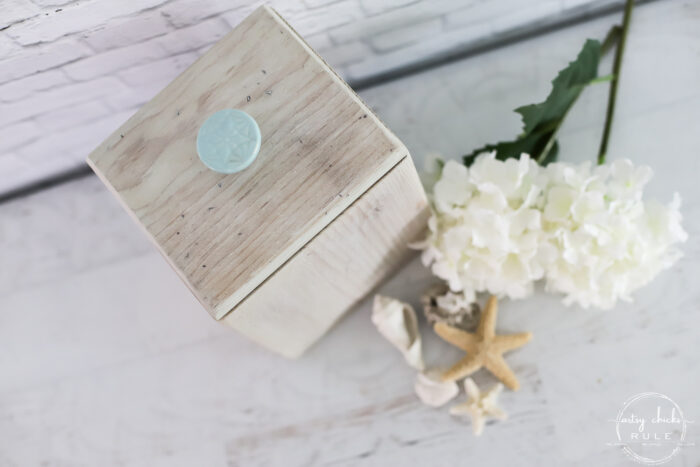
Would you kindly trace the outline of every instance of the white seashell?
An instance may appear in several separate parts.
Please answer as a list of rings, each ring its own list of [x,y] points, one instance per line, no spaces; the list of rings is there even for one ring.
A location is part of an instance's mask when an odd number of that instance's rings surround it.
[[[419,373],[417,375],[414,388],[419,399],[425,404],[432,407],[440,407],[456,397],[459,392],[459,387],[456,381],[442,381],[442,371],[436,370],[428,370],[430,371]]]
[[[401,351],[409,365],[419,370],[423,370],[425,366],[423,361],[421,339],[415,312],[411,306],[392,298],[378,295],[374,299],[372,321],[383,336],[393,345]]]

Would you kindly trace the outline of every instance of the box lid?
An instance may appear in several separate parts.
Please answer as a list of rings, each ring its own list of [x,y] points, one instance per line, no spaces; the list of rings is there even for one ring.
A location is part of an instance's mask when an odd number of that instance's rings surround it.
[[[409,153],[401,143],[379,120],[358,97],[273,9],[261,6],[157,95],[89,155],[88,163],[106,184],[110,186],[211,315],[220,320],[379,179]],[[250,166],[241,172],[226,175],[209,170],[200,160],[195,149],[198,129],[211,114],[229,108],[244,110],[258,122],[262,138],[258,156]]]

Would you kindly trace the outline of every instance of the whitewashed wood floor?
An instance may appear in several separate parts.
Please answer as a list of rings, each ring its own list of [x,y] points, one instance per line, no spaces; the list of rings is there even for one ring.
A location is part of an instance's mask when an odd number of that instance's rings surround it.
[[[649,193],[669,201],[673,189],[682,193],[688,240],[684,259],[636,296],[636,302],[605,313],[563,307],[555,297],[539,294],[530,300],[502,303],[499,328],[504,331],[533,330],[535,341],[507,358],[522,382],[522,390],[501,397],[510,420],[488,426],[482,439],[472,437],[469,423],[421,405],[412,394],[413,374],[371,325],[369,300],[358,307],[300,361],[286,361],[259,348],[210,319],[95,177],[76,181],[0,207],[0,466],[88,466],[381,465],[628,465],[632,462],[606,442],[614,441],[613,418],[625,398],[638,392],[657,391],[674,398],[690,419],[700,419],[700,308],[698,236],[700,232],[700,2],[667,0],[641,6],[636,11],[628,48],[610,157],[629,157],[656,169]],[[518,133],[519,119],[510,109],[545,97],[554,73],[573,57],[586,37],[601,37],[617,17],[609,17],[556,32],[362,92],[362,96],[408,145],[418,162],[431,150],[455,157],[481,144]],[[562,132],[562,157],[571,160],[593,159],[601,129],[605,86],[588,90]],[[383,286],[380,291],[417,304],[419,291],[432,280],[416,260]],[[459,354],[424,330],[429,361],[451,363]],[[700,445],[683,449],[670,465],[700,465]],[[698,426],[691,425],[688,440],[698,444]],[[490,375],[478,373],[477,383],[492,384]]]

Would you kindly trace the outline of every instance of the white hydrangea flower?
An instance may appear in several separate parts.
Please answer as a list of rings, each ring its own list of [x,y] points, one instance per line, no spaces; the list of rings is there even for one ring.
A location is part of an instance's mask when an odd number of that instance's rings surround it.
[[[471,297],[476,291],[522,299],[531,293],[535,280],[546,279],[546,290],[565,294],[565,303],[610,308],[619,300],[629,300],[634,291],[647,283],[663,269],[670,267],[681,255],[676,245],[688,238],[681,225],[680,198],[677,194],[669,205],[642,201],[643,189],[653,174],[648,167],[635,167],[629,160],[620,160],[608,165],[591,168],[590,164],[575,165],[555,162],[542,169],[524,153],[519,160],[498,161],[492,153],[478,157],[469,169],[455,161],[447,161],[434,187],[431,200],[433,211],[428,223],[429,235],[417,246],[423,250],[422,261],[435,275],[447,281],[451,290]]]
[[[636,167],[628,160],[619,160],[609,165],[597,167],[592,170],[589,164],[575,166],[559,163],[550,164],[545,170],[549,180],[543,214],[543,228],[550,244],[558,253],[556,260],[549,265],[546,275],[546,290],[565,294],[565,303],[576,303],[584,307],[612,308],[618,300],[631,301],[631,293],[650,282],[661,270],[671,266],[681,255],[676,245],[686,240],[687,235],[681,226],[680,197],[676,192],[671,203],[666,207],[655,201],[646,202],[642,200],[644,186],[650,180],[652,173],[649,167]]]
[[[533,282],[544,275],[546,259],[539,251],[539,246],[544,240],[541,224],[541,213],[538,208],[546,182],[538,165],[525,156],[518,160],[497,161],[492,155],[478,157],[470,169],[455,161],[448,161],[443,168],[441,177],[434,186],[432,201],[433,213],[429,221],[429,234],[426,240],[417,246],[424,249],[422,257],[424,264],[431,267],[434,274],[446,281],[453,292],[461,292],[470,295],[477,291],[484,291],[513,298],[522,298],[531,293]]]
[[[420,179],[426,192],[430,195],[432,193],[435,183],[440,179],[444,162],[440,155],[436,153],[429,153],[424,156],[423,170],[419,173]]]

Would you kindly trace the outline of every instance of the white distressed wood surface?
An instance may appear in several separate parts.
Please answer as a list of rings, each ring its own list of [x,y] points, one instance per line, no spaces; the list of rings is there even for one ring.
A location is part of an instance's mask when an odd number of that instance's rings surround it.
[[[88,157],[88,163],[146,231],[161,252],[212,316],[220,320],[398,163],[408,155],[405,146],[390,132],[356,95],[276,12],[264,5],[251,14],[102,142]],[[220,174],[208,169],[197,157],[196,144],[199,128],[209,116],[227,107],[243,110],[255,119],[263,136],[258,156],[248,169],[232,174]],[[416,183],[404,190],[421,190]]]
[[[262,345],[288,357],[296,357],[318,340],[337,320],[410,255],[408,243],[417,240],[426,220],[427,201],[407,149],[325,62],[306,43],[278,13],[264,5],[251,14],[106,139],[88,156],[88,163],[129,212],[209,313]],[[204,120],[223,107],[243,109],[255,119],[263,136],[258,157],[245,171],[222,175],[206,168],[197,157],[195,148],[198,130]],[[392,215],[378,215],[382,204],[391,205]],[[333,264],[334,259],[354,266]]]
[[[296,358],[316,342],[340,319],[385,279],[408,261],[414,255],[407,245],[422,239],[425,234],[429,211],[427,200],[411,158],[407,156],[298,252],[231,312],[224,317],[222,321],[256,342],[287,357]]]
[[[605,313],[563,307],[557,298],[541,294],[526,301],[500,303],[499,331],[531,330],[535,340],[506,358],[522,382],[518,393],[505,392],[500,400],[510,415],[508,422],[488,425],[482,438],[474,439],[467,423],[419,404],[412,394],[413,375],[396,352],[377,334],[369,320],[370,302],[364,302],[301,360],[290,362],[265,351],[210,319],[96,179],[85,179],[0,207],[0,466],[70,466],[397,465],[636,465],[606,443],[614,440],[614,426],[609,422],[627,396],[653,390],[671,396],[691,419],[700,420],[698,335],[700,327],[700,262],[699,145],[700,95],[700,3],[668,0],[638,7],[628,45],[610,158],[625,156],[653,165],[656,175],[649,188],[650,194],[668,200],[673,189],[684,197],[685,226],[690,235],[683,259],[636,296],[636,302]],[[509,109],[545,97],[550,77],[577,52],[585,36],[601,36],[616,18],[603,18],[366,91],[361,95],[419,158],[431,149],[455,156],[482,143],[517,133],[519,121]],[[563,131],[561,155],[570,160],[591,159],[597,146],[603,111],[604,87],[587,91]],[[381,292],[418,304],[419,291],[432,280],[415,260],[381,288]],[[424,330],[428,362],[452,362],[460,353]],[[689,440],[697,446],[684,448],[670,465],[694,466],[700,462],[698,424],[690,425]],[[490,385],[492,378],[479,372],[476,383]]]

